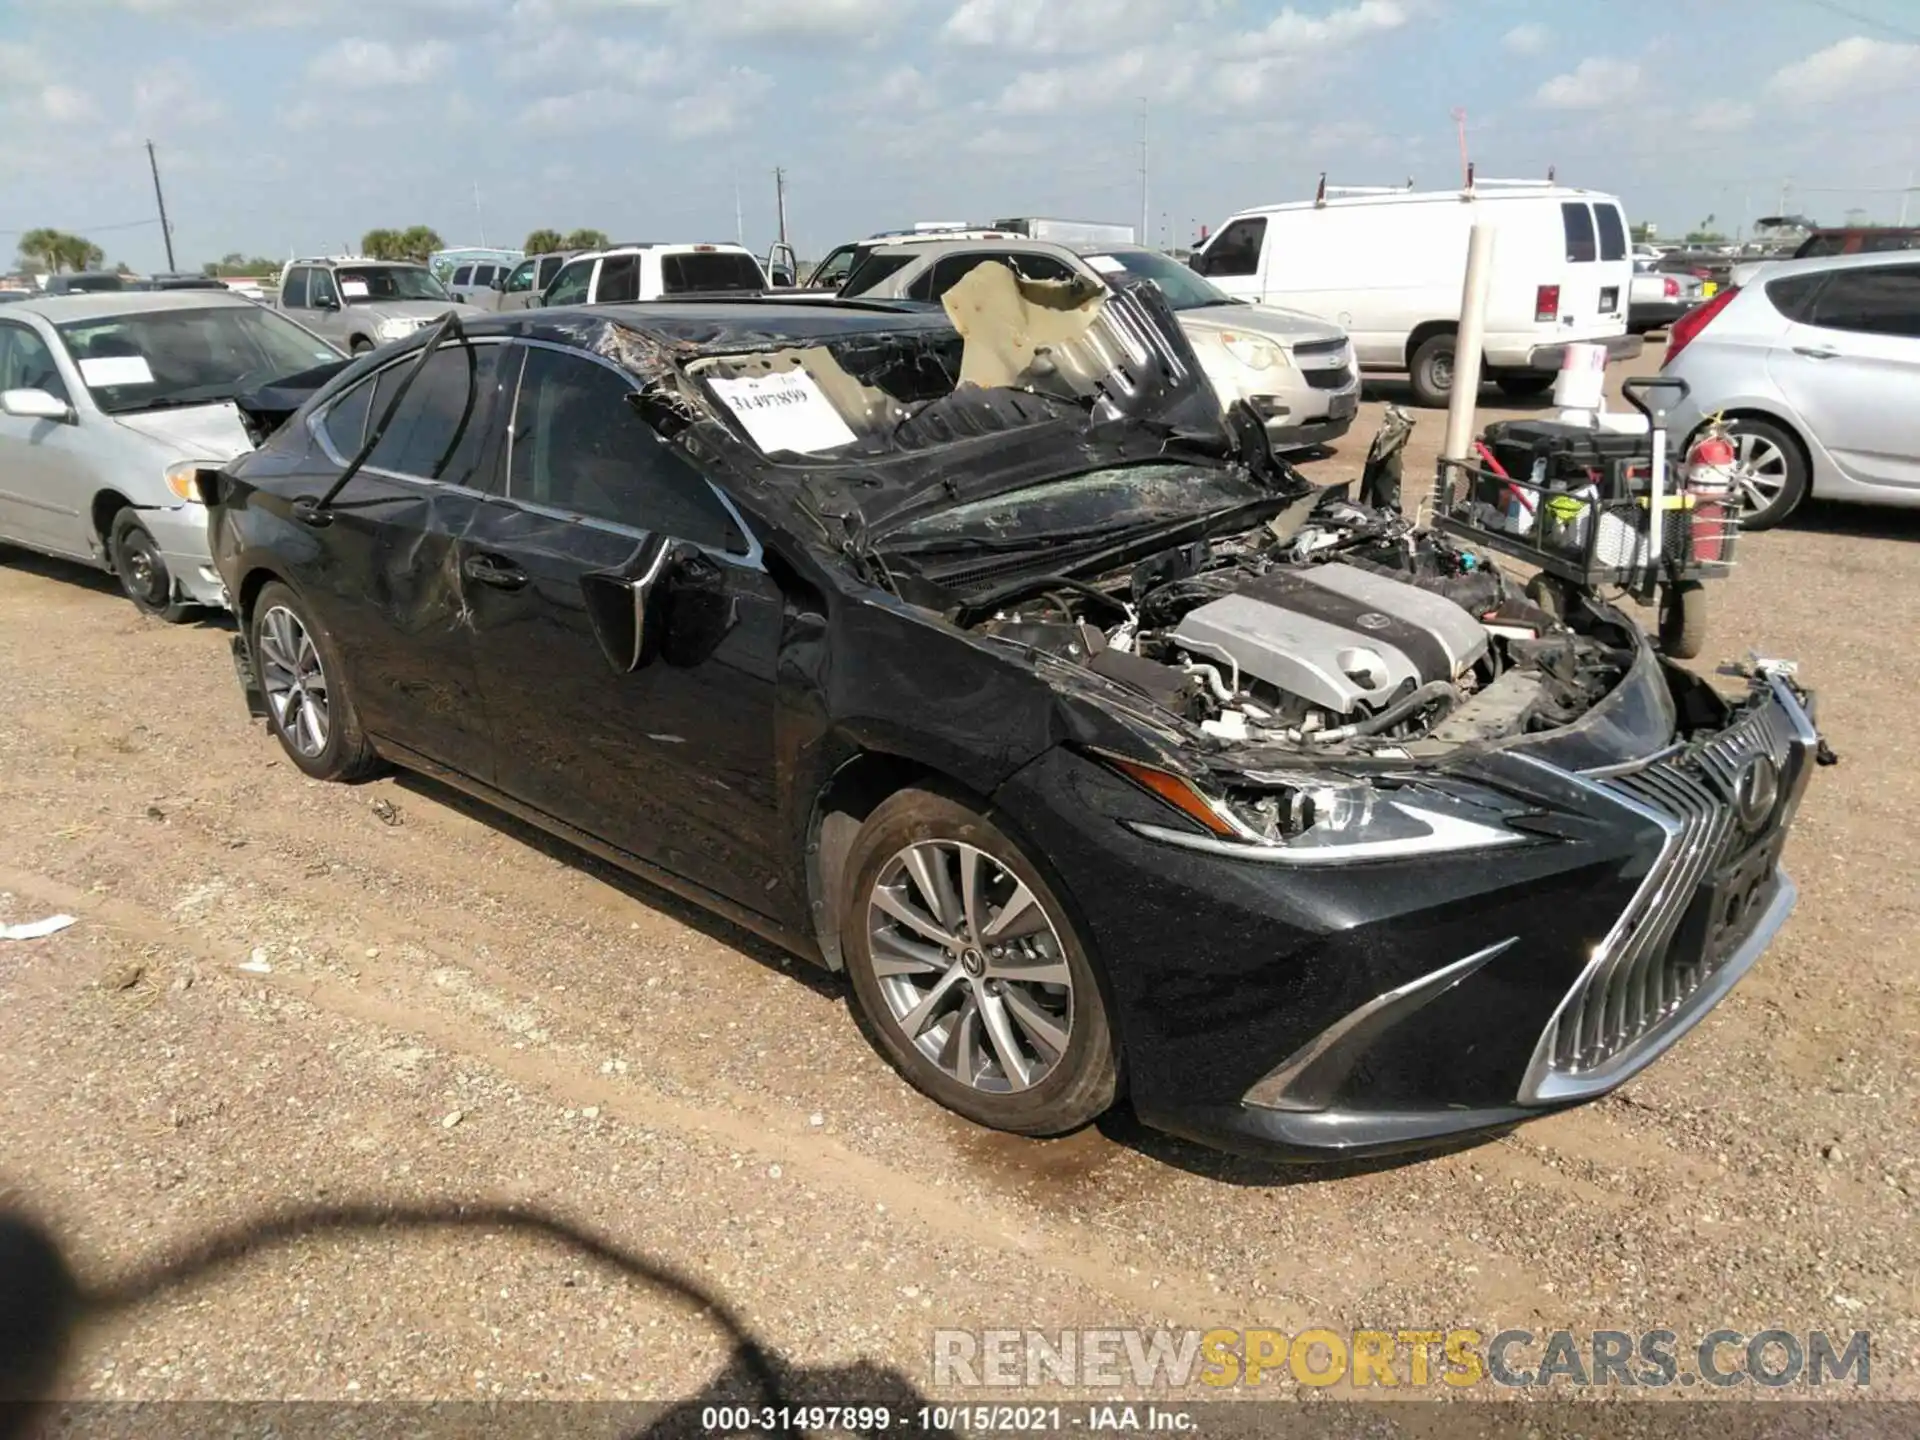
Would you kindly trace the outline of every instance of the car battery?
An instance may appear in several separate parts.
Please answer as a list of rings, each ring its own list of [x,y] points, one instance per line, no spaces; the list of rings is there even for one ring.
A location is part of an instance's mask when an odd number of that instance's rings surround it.
[[[1548,420],[1515,420],[1492,423],[1485,428],[1485,445],[1507,475],[1546,490],[1579,490],[1592,485],[1603,499],[1616,499],[1646,488],[1651,464],[1651,444],[1649,435],[1617,432]]]

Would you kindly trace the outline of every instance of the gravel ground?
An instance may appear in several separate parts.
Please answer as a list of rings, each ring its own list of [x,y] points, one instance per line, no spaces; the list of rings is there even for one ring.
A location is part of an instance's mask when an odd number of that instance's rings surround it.
[[[221,624],[172,627],[140,618],[99,575],[8,551],[0,572],[0,922],[70,910],[81,922],[49,940],[0,944],[0,1192],[57,1224],[90,1280],[118,1278],[219,1228],[288,1204],[536,1205],[674,1268],[704,1295],[632,1283],[561,1243],[502,1222],[306,1234],[90,1328],[62,1380],[73,1398],[681,1398],[727,1379],[731,1344],[709,1307],[722,1302],[796,1373],[930,1389],[930,1331],[937,1326],[1439,1327],[1874,1332],[1873,1391],[1916,1398],[1916,1160],[1916,769],[1901,760],[1920,679],[1920,514],[1814,506],[1789,528],[1745,540],[1738,575],[1719,588],[1706,670],[1754,651],[1800,657],[1842,766],[1818,773],[1785,858],[1802,889],[1800,908],[1766,959],[1686,1042],[1617,1095],[1483,1146],[1412,1163],[1315,1171],[1226,1158],[1145,1132],[1124,1118],[1054,1143],[975,1131],[910,1092],[858,1037],[840,985],[721,923],[428,782],[398,776],[351,789],[307,782],[242,712]],[[1318,479],[1356,475],[1380,413],[1377,395],[1340,451],[1309,466]],[[1422,411],[1408,463],[1408,494],[1423,489],[1444,419]]]

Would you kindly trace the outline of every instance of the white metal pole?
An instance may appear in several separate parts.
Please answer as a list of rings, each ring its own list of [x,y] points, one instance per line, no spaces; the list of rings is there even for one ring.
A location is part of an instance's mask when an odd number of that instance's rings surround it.
[[[1492,262],[1497,234],[1492,223],[1476,223],[1471,228],[1461,313],[1457,334],[1445,438],[1441,454],[1445,459],[1466,460],[1471,459],[1477,397],[1483,352],[1485,312],[1493,274]]]

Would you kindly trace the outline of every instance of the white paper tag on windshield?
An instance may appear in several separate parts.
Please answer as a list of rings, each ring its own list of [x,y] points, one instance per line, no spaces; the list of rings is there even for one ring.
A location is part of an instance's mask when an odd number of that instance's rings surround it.
[[[1124,273],[1126,268],[1123,264],[1112,256],[1096,254],[1084,257],[1088,265],[1099,273],[1108,275]]]
[[[709,381],[714,391],[741,422],[754,442],[766,453],[786,451],[808,455],[853,443],[857,438],[810,375],[803,370],[795,369],[767,375]]]
[[[113,356],[78,360],[78,365],[84,382],[91,388],[153,384],[153,376],[147,360],[140,356]]]
[[[341,293],[347,298],[352,299],[367,298],[370,293],[366,281],[345,279],[340,282]]]

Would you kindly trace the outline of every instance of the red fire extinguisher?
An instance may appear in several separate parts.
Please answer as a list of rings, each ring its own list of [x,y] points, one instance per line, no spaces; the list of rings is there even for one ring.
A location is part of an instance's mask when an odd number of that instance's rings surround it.
[[[1737,450],[1725,427],[1717,418],[1698,435],[1689,449],[1684,469],[1686,502],[1690,511],[1691,558],[1695,563],[1731,561],[1738,516],[1735,492]]]

